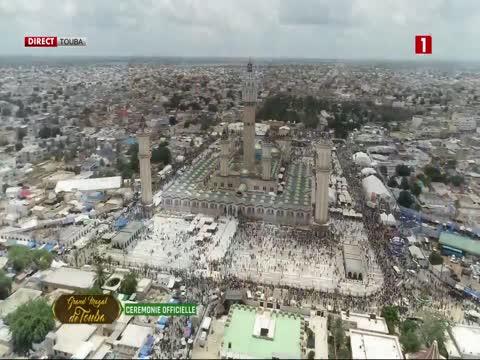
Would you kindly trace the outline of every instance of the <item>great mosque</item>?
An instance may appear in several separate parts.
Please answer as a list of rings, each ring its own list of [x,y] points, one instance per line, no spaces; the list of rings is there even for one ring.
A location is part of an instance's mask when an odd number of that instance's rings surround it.
[[[255,119],[258,89],[253,66],[249,61],[242,93],[242,99],[244,104],[243,121],[243,134],[242,139],[229,136],[228,132],[224,132],[219,142],[219,151],[203,157],[197,161],[175,181],[162,195],[161,206],[167,209],[195,213],[202,213],[212,215],[233,215],[277,224],[294,225],[314,225],[325,226],[328,222],[328,195],[331,161],[330,145],[322,142],[315,144],[314,164],[302,158],[295,158],[291,149],[291,140],[289,135],[267,136],[257,140],[255,132]],[[148,197],[150,202],[151,189]]]

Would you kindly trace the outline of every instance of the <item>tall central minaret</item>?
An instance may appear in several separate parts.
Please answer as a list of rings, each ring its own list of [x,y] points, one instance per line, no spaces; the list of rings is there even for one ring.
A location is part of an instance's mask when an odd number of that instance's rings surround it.
[[[149,133],[145,129],[144,123],[143,125],[137,134],[139,149],[138,155],[139,161],[140,172],[141,186],[141,196],[142,204],[146,207],[150,207],[153,201],[152,196],[152,189],[151,166],[150,161],[151,157],[150,140]],[[142,119],[143,123],[144,121],[143,117]]]
[[[329,184],[331,165],[331,150],[329,145],[325,143],[317,143],[315,147],[316,154],[315,161],[315,197],[314,220],[317,225],[326,225],[328,221],[328,200]]]
[[[244,124],[243,137],[243,148],[244,166],[252,175],[255,171],[255,116],[257,97],[257,86],[253,71],[253,66],[250,60],[247,66],[247,77],[243,87],[242,98],[244,103],[243,126]]]

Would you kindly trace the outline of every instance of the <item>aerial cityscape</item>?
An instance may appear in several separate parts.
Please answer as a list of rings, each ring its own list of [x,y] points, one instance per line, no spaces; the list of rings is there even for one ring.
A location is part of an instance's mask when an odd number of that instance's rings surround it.
[[[146,32],[140,25],[118,22],[118,37],[131,44],[131,55],[118,54],[96,30],[77,33],[87,44],[47,55],[44,49],[23,49],[9,39],[0,55],[0,358],[72,359],[480,359],[480,68],[478,46],[469,55],[447,58],[446,46],[465,49],[466,40],[458,41],[417,30],[424,19],[407,17],[407,5],[394,7],[392,42],[403,40],[397,28],[412,26],[408,39],[412,54],[409,58],[402,49],[390,55],[389,40],[379,35],[380,46],[357,51],[358,35],[347,35],[353,25],[368,34],[376,25],[364,24],[364,16],[384,24],[381,7],[368,7],[376,1],[339,1],[340,6],[319,0],[320,7],[307,0],[295,10],[283,0],[279,4],[258,28],[263,34],[256,45],[243,39],[222,46],[234,28],[248,38],[252,19],[266,14],[265,3],[248,15],[243,5],[204,6],[152,4],[150,16],[139,6],[129,12],[131,20],[143,18],[155,28],[151,15],[161,11],[177,28],[188,22],[186,34],[178,29],[178,45],[159,38],[164,55],[136,47],[140,43],[124,31],[129,26]],[[282,26],[302,27],[324,27],[324,34],[345,27],[338,43],[352,42],[352,57],[334,47],[328,54],[297,42]],[[428,2],[434,9],[430,24],[441,35],[442,19],[454,24],[462,12],[480,15],[480,8]],[[47,7],[0,3],[0,15],[16,34],[19,28],[6,14],[17,14],[25,20]],[[76,1],[67,1],[61,11],[83,19],[103,14],[100,8],[81,11]],[[124,19],[129,0],[112,12],[112,24]],[[280,51],[269,40],[277,25],[282,38]],[[23,47],[23,36],[45,35],[32,26],[18,41]],[[465,15],[465,33],[474,22],[474,15]],[[291,44],[292,54],[283,53],[283,42]],[[422,39],[429,39],[428,51],[422,51]],[[193,56],[183,55],[188,42]],[[206,48],[198,50],[201,36]],[[48,35],[64,36],[62,30]],[[61,20],[52,20],[60,30]],[[321,35],[311,30],[311,38]]]

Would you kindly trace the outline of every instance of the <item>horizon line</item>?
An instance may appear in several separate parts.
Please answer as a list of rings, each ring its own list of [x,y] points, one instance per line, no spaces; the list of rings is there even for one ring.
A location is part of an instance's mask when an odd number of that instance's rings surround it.
[[[103,55],[70,54],[0,54],[0,58],[22,57],[27,58],[112,58],[160,58],[169,59],[173,58],[186,59],[217,59],[248,60],[249,58],[263,60],[303,60],[310,61],[314,60],[329,61],[367,61],[371,62],[376,61],[401,62],[416,62],[420,63],[425,62],[465,62],[469,63],[480,62],[480,59],[459,59],[437,58],[429,58],[425,56],[417,56],[413,58],[344,58],[314,57],[310,57],[272,56],[232,56],[210,55],[110,55],[102,54]]]

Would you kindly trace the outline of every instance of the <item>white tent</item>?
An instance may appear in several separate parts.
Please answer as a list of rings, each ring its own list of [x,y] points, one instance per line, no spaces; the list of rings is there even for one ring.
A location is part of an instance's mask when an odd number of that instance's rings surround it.
[[[352,158],[356,165],[362,166],[365,167],[369,167],[371,164],[371,160],[369,156],[366,153],[362,152],[358,152],[354,154]]]
[[[378,198],[391,199],[392,197],[390,193],[381,180],[374,175],[370,175],[362,180],[362,185],[366,198],[366,200],[375,203]]]
[[[361,170],[361,174],[363,177],[371,175],[377,174],[376,170],[370,167],[366,167]]]

